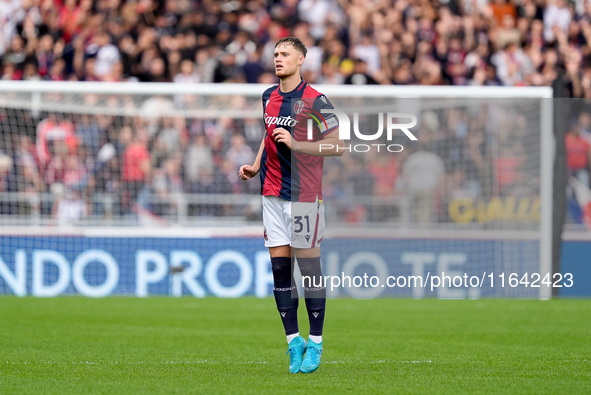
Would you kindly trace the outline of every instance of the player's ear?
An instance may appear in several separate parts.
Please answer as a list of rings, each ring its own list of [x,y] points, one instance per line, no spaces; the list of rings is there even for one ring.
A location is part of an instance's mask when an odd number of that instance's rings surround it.
[[[300,55],[298,59],[298,61],[297,65],[300,66],[304,63],[305,57],[304,55]]]

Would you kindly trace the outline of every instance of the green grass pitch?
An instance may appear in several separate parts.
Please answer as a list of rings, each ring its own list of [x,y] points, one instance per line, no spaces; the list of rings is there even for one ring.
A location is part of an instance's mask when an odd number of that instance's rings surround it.
[[[399,299],[357,300],[345,299],[329,300],[325,326],[323,363],[314,374],[289,375],[285,339],[273,299],[119,298],[90,299],[79,297],[65,297],[48,299],[0,297],[0,394],[98,393],[121,394],[159,393],[183,394],[194,393],[401,393],[591,393],[591,300],[421,300]],[[303,334],[308,332],[303,299],[300,304],[300,324]]]

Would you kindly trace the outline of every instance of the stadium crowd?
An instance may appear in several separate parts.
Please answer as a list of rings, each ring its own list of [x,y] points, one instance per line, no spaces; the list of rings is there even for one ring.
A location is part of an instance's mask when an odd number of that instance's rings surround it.
[[[2,60],[1,77],[6,80],[148,81],[155,82],[268,82],[273,68],[272,55],[273,45],[279,38],[291,35],[300,36],[310,50],[303,72],[309,83],[501,85],[550,85],[560,70],[564,68],[570,82],[571,97],[591,97],[591,69],[589,40],[591,36],[591,6],[585,0],[569,3],[565,0],[459,0],[439,1],[427,0],[369,1],[355,0],[213,1],[169,0],[165,1],[75,0],[5,0],[0,3],[0,56]]]
[[[7,80],[172,82],[177,83],[274,83],[272,52],[275,41],[290,34],[301,38],[309,49],[302,73],[309,83],[336,84],[377,84],[549,86],[560,74],[565,82],[565,96],[591,99],[591,3],[582,0],[571,4],[563,0],[478,0],[468,1],[400,0],[394,1],[334,0],[232,1],[146,0],[132,1],[110,0],[0,0],[0,79]],[[0,190],[65,192],[51,185],[70,185],[69,194],[83,196],[91,179],[93,191],[116,195],[121,213],[130,208],[128,200],[141,199],[141,188],[148,183],[153,194],[163,197],[176,192],[200,193],[255,192],[256,187],[240,183],[234,173],[237,165],[253,159],[262,131],[259,120],[246,120],[241,123],[225,119],[208,122],[166,118],[157,126],[158,132],[124,119],[96,115],[67,118],[49,114],[35,120],[30,114],[9,114],[5,108],[0,116],[3,131],[0,161]],[[445,183],[464,182],[469,174],[478,174],[457,163],[486,167],[479,158],[488,137],[465,133],[469,125],[481,122],[464,114],[427,114],[423,129],[436,128],[432,133],[446,144],[421,144],[439,158],[431,160],[437,173],[447,174]],[[404,155],[361,166],[360,174],[371,174],[373,194],[395,194],[395,179],[403,170]],[[445,156],[455,138],[468,159],[454,162]],[[49,130],[60,124],[63,138],[55,139],[47,146],[43,130]],[[27,131],[14,138],[11,117],[18,117]],[[206,205],[198,207],[208,215],[220,210]],[[154,209],[166,215],[171,205]],[[512,155],[518,158],[523,147],[515,147]],[[509,166],[515,174],[520,166],[512,162]],[[354,157],[345,166],[357,167]],[[72,212],[83,210],[72,206]]]

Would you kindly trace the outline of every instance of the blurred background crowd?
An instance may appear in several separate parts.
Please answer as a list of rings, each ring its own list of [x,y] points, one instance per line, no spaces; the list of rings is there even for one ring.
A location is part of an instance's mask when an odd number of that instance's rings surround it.
[[[329,84],[550,86],[560,75],[566,97],[591,99],[591,3],[586,1],[546,0],[374,0],[266,0],[234,1],[0,0],[0,79],[5,80],[172,82],[177,83],[275,83],[272,54],[275,41],[286,36],[299,36],[309,49],[302,76],[310,83]],[[72,204],[46,205],[32,200],[26,206],[1,203],[3,214],[35,210],[70,219],[104,212],[105,205],[92,206],[90,195],[101,194],[113,198],[109,215],[126,214],[146,189],[166,203],[149,205],[150,212],[162,216],[178,213],[181,194],[258,193],[258,184],[238,182],[236,167],[254,159],[263,131],[261,120],[163,118],[154,126],[137,119],[102,115],[40,114],[0,108],[0,192],[46,192]],[[354,156],[327,167],[328,194],[339,200],[338,178],[344,167],[359,178],[355,188],[375,196],[396,196],[396,181],[413,166],[436,175],[430,193],[417,199],[428,200],[429,216],[420,221],[450,221],[446,205],[453,196],[488,199],[516,189],[515,196],[535,196],[536,190],[524,179],[528,169],[537,169],[537,147],[529,141],[539,131],[530,129],[539,114],[522,115],[508,109],[500,133],[490,121],[466,110],[429,112],[421,115],[420,150],[434,155],[411,160],[412,152],[377,156],[371,164]],[[589,186],[591,117],[573,117],[566,148],[572,152],[569,171]],[[236,206],[183,202],[187,215],[237,215]],[[373,214],[344,208],[353,222]],[[487,156],[492,146],[504,148],[504,159]],[[511,139],[514,130],[522,130],[520,139]],[[449,193],[441,197],[442,184]]]
[[[274,43],[283,36],[294,35],[300,37],[309,49],[303,77],[310,83],[462,85],[549,85],[562,69],[569,78],[569,92],[572,97],[591,97],[591,4],[583,0],[568,2],[564,0],[373,0],[252,0],[214,1],[166,0],[162,1],[80,0],[1,0],[0,5],[0,56],[2,63],[0,74],[4,80],[148,81],[155,82],[268,82],[273,79],[272,51]]]

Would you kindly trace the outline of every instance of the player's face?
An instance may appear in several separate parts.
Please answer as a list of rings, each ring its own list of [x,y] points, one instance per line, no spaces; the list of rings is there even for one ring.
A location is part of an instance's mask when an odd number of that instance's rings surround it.
[[[282,78],[293,75],[297,73],[305,58],[301,52],[294,48],[294,46],[288,43],[283,43],[276,47],[274,51],[274,55],[275,73],[277,77]]]

